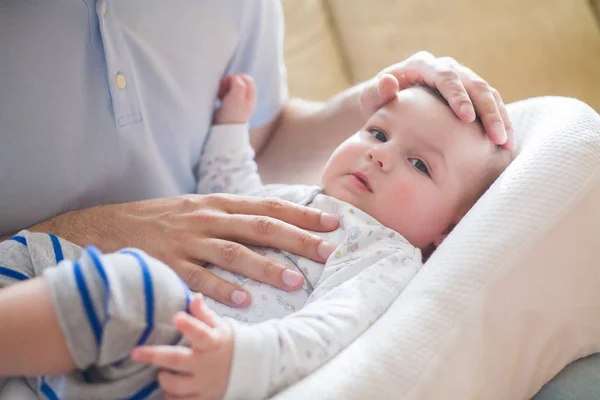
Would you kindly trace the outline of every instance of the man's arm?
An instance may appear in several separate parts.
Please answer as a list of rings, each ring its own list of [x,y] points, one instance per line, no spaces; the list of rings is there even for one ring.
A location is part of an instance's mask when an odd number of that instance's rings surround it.
[[[318,184],[324,165],[335,148],[362,126],[365,120],[360,111],[359,104],[359,94],[364,83],[343,91],[327,102],[308,101],[300,99],[290,99],[285,105],[276,120],[267,125],[251,129],[251,143],[257,151],[257,161],[261,177],[265,183],[281,182],[290,183]]]

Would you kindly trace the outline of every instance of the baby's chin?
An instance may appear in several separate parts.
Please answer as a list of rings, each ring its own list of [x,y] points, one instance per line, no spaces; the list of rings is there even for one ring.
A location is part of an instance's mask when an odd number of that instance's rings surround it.
[[[337,185],[334,184],[330,185],[323,185],[322,188],[324,194],[328,196],[332,197],[350,204],[368,214],[371,215],[368,208],[367,204],[363,201],[361,201],[360,197],[356,194],[351,192],[347,189]]]

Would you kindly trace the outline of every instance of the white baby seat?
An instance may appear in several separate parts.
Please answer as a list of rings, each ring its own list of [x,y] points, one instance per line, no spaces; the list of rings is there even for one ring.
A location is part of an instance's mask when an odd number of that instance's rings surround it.
[[[333,360],[302,381],[276,396],[277,400],[300,399],[417,399],[421,400],[460,399],[529,399],[570,361],[600,350],[600,115],[583,103],[570,98],[544,97],[517,102],[508,106],[521,146],[519,156],[466,216],[387,312],[366,332]]]

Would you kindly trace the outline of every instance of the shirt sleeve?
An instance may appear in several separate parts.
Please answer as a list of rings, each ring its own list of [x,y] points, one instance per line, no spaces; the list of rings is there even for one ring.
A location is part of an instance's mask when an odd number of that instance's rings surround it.
[[[304,308],[280,320],[271,320],[255,325],[245,325],[232,320],[235,341],[233,364],[226,399],[254,399],[265,398],[299,380],[325,363],[366,330],[392,303],[415,275],[421,265],[419,252],[407,244],[406,248],[396,248],[381,250],[379,260],[365,268],[364,259],[348,260],[324,267],[328,274],[321,280]]]
[[[224,125],[213,125],[199,165],[198,176],[198,182],[196,192],[200,194],[219,193],[246,194],[263,186],[258,172],[257,165],[254,159],[254,151],[251,146],[249,140],[248,126],[244,124],[228,124]]]
[[[33,278],[41,275],[45,269],[56,265],[64,259],[73,259],[78,258],[81,251],[80,247],[57,236],[52,234],[33,232],[22,230],[17,234],[10,238],[0,242],[0,288]]]
[[[18,234],[4,241],[0,242],[0,288],[8,286],[18,282],[27,280],[35,276],[35,273],[32,261],[29,255],[28,244],[25,236]]]
[[[237,52],[231,60],[225,74],[245,73],[253,77],[257,87],[257,108],[250,122],[251,127],[261,126],[273,120],[278,113],[288,97],[287,76],[283,53],[284,27],[284,17],[280,0],[261,0],[250,2],[241,26],[240,40]]]

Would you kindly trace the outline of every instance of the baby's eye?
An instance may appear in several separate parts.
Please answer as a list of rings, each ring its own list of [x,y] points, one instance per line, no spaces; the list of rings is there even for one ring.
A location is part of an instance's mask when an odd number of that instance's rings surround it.
[[[369,133],[377,140],[382,141],[380,142],[385,142],[387,141],[387,137],[385,133],[384,132],[380,130],[375,128],[371,128],[370,130],[369,128]]]
[[[411,162],[411,163],[416,169],[429,176],[431,176],[429,170],[428,166],[421,160],[417,158],[412,158],[408,160]]]

